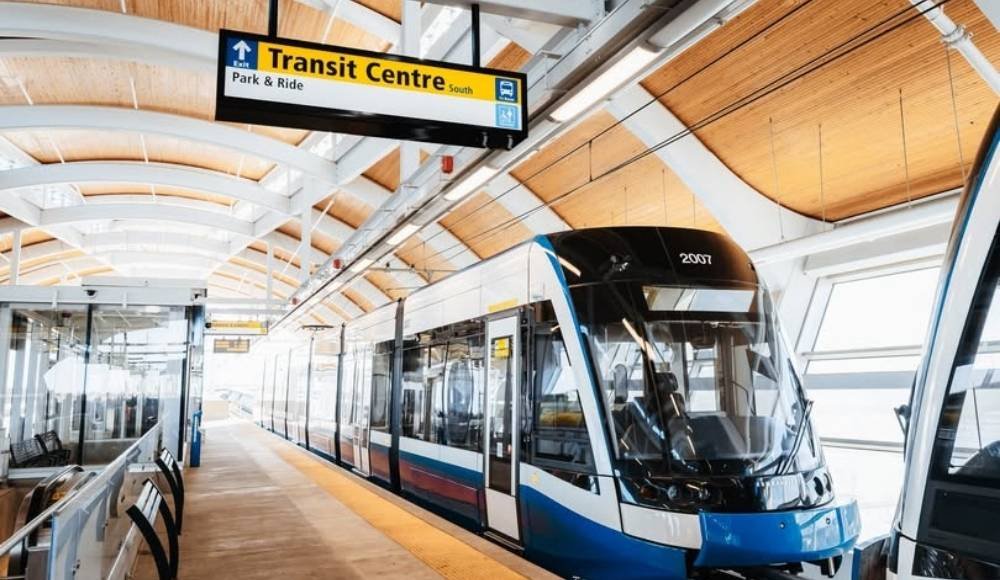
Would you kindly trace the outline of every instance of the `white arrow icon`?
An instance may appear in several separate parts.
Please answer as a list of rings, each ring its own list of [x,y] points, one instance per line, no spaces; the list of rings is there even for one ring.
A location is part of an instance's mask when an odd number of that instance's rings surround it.
[[[238,52],[238,57],[240,61],[244,61],[247,52],[252,52],[252,50],[248,44],[245,41],[241,40],[233,46],[233,49]]]

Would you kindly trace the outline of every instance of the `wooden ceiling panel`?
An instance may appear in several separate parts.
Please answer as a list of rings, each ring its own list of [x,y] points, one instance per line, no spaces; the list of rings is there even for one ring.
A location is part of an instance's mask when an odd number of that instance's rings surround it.
[[[375,309],[375,305],[364,297],[362,293],[352,288],[344,288],[341,292],[344,296],[361,308],[365,312],[370,312]]]
[[[411,293],[416,287],[411,288],[402,286],[399,281],[387,272],[369,270],[365,276],[368,281],[380,289],[393,300],[397,300],[405,297]]]
[[[443,254],[436,252],[417,236],[413,236],[396,250],[395,255],[431,282],[440,280],[457,269],[447,260],[448,254]]]
[[[531,237],[532,233],[518,221],[513,221],[513,215],[486,193],[481,192],[474,195],[449,213],[440,223],[466,244],[476,254],[482,258],[487,258]],[[508,225],[499,227],[502,223]]]
[[[356,0],[358,3],[368,7],[398,22],[401,22],[402,14],[402,0]]]
[[[606,112],[597,112],[587,117],[555,140],[547,142],[541,150],[520,164],[510,174],[520,181],[525,182],[550,170],[556,162],[570,155],[582,155],[575,164],[587,163],[591,156],[587,144],[595,136],[611,127],[615,122],[614,117]],[[582,168],[586,171],[586,165]]]
[[[949,59],[939,33],[921,16],[892,32],[697,131],[697,135],[718,157],[753,187],[786,206],[811,216],[837,220],[960,186],[999,99],[958,54],[952,51]],[[642,85],[690,126],[895,13],[909,9],[906,0],[815,2],[761,0],[746,12],[648,78]],[[945,8],[949,16],[975,33],[975,43],[993,62],[1000,62],[1000,35],[969,0],[952,0]],[[819,125],[823,132],[821,189],[819,142]],[[749,39],[772,22],[779,22],[758,38]],[[906,130],[906,155],[904,163],[903,124]],[[966,168],[960,167],[959,141]]]
[[[575,229],[619,225],[651,225],[702,229],[724,233],[721,227],[708,210],[703,207],[675,174],[668,169],[654,156],[647,156],[622,169],[581,187],[569,195],[553,203],[551,207]]]
[[[360,227],[374,210],[373,208],[349,195],[339,194],[327,213],[354,228]]]
[[[55,239],[47,232],[43,230],[35,228],[31,228],[22,230],[22,249],[31,245],[48,241]],[[13,239],[13,235],[0,235],[0,252],[6,252],[12,249]]]
[[[531,58],[532,54],[516,43],[510,41],[504,48],[487,63],[488,67],[501,70],[514,71],[519,71]]]
[[[400,149],[397,147],[366,170],[363,175],[390,191],[397,191],[400,180]]]
[[[544,201],[573,228],[615,225],[661,225],[722,231],[717,221],[696,199],[688,188],[654,155],[639,156],[647,150],[642,142],[606,112],[597,112],[588,117],[516,168],[512,174]]]

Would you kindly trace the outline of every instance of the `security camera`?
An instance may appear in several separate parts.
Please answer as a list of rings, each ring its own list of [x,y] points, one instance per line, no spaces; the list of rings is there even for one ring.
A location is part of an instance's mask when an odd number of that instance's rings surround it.
[[[88,288],[89,289],[85,289],[85,291],[88,297],[93,297],[97,294],[97,290]]]

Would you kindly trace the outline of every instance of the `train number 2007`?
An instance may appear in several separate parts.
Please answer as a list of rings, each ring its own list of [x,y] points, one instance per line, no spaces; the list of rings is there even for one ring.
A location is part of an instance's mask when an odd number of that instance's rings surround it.
[[[712,265],[712,254],[696,253],[680,253],[680,256],[682,264],[691,264]]]

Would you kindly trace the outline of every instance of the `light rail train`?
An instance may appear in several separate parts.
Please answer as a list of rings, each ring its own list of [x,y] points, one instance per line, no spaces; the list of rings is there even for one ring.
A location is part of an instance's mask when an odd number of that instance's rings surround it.
[[[254,346],[265,367],[256,412],[259,424],[507,546],[560,575],[591,578],[686,578],[707,575],[716,569],[799,572],[803,563],[813,563],[832,576],[861,531],[856,503],[836,498],[805,394],[782,339],[770,296],[746,254],[725,237],[705,231],[648,227],[608,227],[539,236],[340,326],[283,339],[276,335]]]

